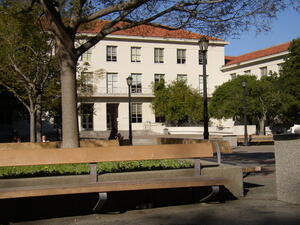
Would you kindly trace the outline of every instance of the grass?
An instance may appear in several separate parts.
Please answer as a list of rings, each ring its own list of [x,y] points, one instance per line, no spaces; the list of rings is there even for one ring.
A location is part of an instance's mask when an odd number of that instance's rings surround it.
[[[54,165],[32,166],[6,167],[0,167],[0,178],[14,178],[29,177],[48,176],[71,175],[78,175],[89,174],[90,169],[89,164],[63,164],[59,165]],[[145,161],[137,161],[115,162],[111,162],[97,163],[97,170],[98,174],[104,173],[121,172],[152,170],[170,169],[189,168],[193,166],[191,162],[180,160],[147,160]]]

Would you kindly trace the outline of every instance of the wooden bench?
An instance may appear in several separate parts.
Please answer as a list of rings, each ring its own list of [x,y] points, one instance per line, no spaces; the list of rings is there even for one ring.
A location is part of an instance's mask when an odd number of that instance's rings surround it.
[[[205,143],[189,144],[172,144],[145,146],[115,146],[92,148],[85,147],[68,149],[36,149],[0,150],[0,167],[60,164],[87,163],[91,164],[90,178],[90,182],[73,184],[69,183],[61,184],[13,187],[1,187],[0,181],[0,199],[46,196],[59,195],[89,193],[99,193],[99,206],[101,201],[106,199],[106,192],[158,189],[180,188],[210,186],[213,187],[214,192],[218,191],[218,187],[226,184],[228,180],[221,177],[209,177],[201,175],[201,167],[200,158],[213,157],[213,145],[210,141]],[[165,178],[146,178],[133,180],[113,181],[98,181],[97,168],[97,162],[129,161],[134,160],[182,159],[186,159],[184,158],[195,159],[195,166],[194,173],[189,176]]]
[[[249,135],[249,140],[248,140],[250,144],[272,144],[274,143],[273,136],[274,135],[266,135],[268,136],[262,135]],[[238,144],[240,144],[244,143],[244,136],[240,135],[239,135],[237,140]]]

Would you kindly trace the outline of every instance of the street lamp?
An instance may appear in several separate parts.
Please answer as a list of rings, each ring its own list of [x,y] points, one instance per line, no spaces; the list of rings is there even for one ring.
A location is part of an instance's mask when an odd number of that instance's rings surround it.
[[[129,115],[128,113],[129,119],[129,144],[132,145],[132,127],[131,112],[131,88],[133,81],[132,77],[130,76],[126,78],[128,87],[128,107]]]
[[[203,103],[204,109],[203,113],[204,121],[204,133],[203,131],[204,140],[208,140],[209,138],[208,124],[209,120],[208,113],[208,109],[207,90],[207,83],[206,64],[206,56],[209,43],[209,40],[205,37],[204,36],[200,38],[198,42],[202,58],[203,68]]]
[[[243,98],[244,106],[243,104],[244,122],[244,141],[243,145],[246,146],[250,145],[249,144],[248,140],[247,123],[247,82],[245,81],[242,82],[243,92]]]

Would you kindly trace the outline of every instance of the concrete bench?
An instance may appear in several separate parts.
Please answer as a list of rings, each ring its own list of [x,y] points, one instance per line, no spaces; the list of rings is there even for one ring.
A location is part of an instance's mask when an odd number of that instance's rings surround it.
[[[219,188],[227,183],[229,180],[222,177],[214,177],[201,175],[201,167],[200,158],[212,157],[214,150],[212,142],[206,142],[194,144],[172,144],[145,146],[123,146],[95,147],[89,148],[85,147],[68,149],[59,149],[55,148],[51,149],[46,148],[38,149],[25,148],[16,150],[8,149],[1,150],[0,159],[0,167],[63,164],[89,163],[91,168],[90,175],[90,182],[84,183],[68,183],[48,185],[39,185],[15,187],[0,186],[0,199],[46,196],[59,195],[89,193],[99,193],[99,206],[102,201],[106,199],[106,192],[160,189],[196,187],[208,186],[212,187],[213,192],[217,192]],[[109,162],[120,161],[143,160],[176,159],[187,159],[195,159],[195,165],[194,174],[189,176],[158,178],[145,178],[133,180],[107,181],[98,181],[97,168],[97,162]]]

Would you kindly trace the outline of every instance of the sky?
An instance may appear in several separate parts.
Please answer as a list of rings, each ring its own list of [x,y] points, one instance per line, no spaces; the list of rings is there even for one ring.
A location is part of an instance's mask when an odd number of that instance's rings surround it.
[[[272,22],[271,26],[271,30],[267,32],[256,34],[255,30],[243,34],[238,37],[239,39],[228,38],[224,40],[231,42],[225,48],[225,54],[228,56],[236,56],[251,52],[253,51],[262,49],[290,41],[295,38],[300,37],[300,13],[292,9],[287,9],[279,14],[277,19]]]

